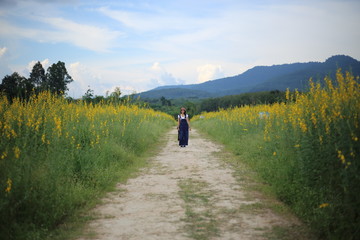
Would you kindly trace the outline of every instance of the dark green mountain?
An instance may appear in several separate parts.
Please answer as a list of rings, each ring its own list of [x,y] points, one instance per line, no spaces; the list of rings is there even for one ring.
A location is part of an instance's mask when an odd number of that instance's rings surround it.
[[[291,90],[297,89],[304,92],[308,87],[308,80],[312,77],[314,81],[323,79],[325,76],[329,75],[334,78],[337,68],[341,68],[345,71],[350,71],[356,76],[360,76],[360,62],[348,56],[342,55],[338,55],[329,58],[324,62],[318,62],[298,63],[278,65],[268,66],[258,66],[248,70],[241,74],[235,76],[209,81],[199,84],[168,86],[164,86],[145,92],[139,94],[143,99],[150,98],[159,98],[162,96],[169,99],[184,98],[205,98],[239,94],[249,92],[267,91],[276,90],[285,90],[288,88]]]
[[[177,85],[169,87],[158,88],[145,92],[143,92],[137,95],[136,96],[140,95],[142,99],[158,99],[164,96],[164,97],[169,99],[182,98],[206,98],[210,97],[209,92],[199,90],[191,89],[192,88],[185,89],[184,87],[189,85],[184,85],[176,86]]]

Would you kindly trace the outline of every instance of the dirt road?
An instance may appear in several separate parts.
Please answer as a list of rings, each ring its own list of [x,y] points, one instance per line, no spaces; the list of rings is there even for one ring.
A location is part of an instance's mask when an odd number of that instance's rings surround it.
[[[81,240],[88,239],[134,239],[138,240],[151,239],[236,239],[247,240],[277,238],[287,239],[286,234],[293,235],[290,230],[298,228],[301,224],[289,213],[284,214],[274,210],[279,203],[249,189],[249,180],[243,179],[223,160],[227,155],[223,153],[222,146],[206,139],[195,130],[190,133],[189,147],[181,148],[177,145],[177,131],[174,129],[166,135],[167,139],[160,152],[152,159],[149,167],[142,170],[136,178],[131,179],[125,184],[119,184],[116,191],[108,195],[94,211],[98,217],[89,223]]]

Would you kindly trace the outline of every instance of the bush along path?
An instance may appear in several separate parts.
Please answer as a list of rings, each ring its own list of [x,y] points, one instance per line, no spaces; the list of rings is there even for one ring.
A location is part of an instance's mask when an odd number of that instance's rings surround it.
[[[354,77],[350,72],[342,73],[340,69],[336,73],[336,79],[332,80],[328,77],[316,83],[310,80],[308,92],[286,92],[286,102],[236,107],[216,112],[204,113],[200,116],[193,116],[192,125],[222,143],[244,163],[256,172],[271,188],[278,198],[289,206],[295,214],[313,230],[320,239],[335,239],[358,240],[360,235],[360,137],[360,76]]]
[[[119,181],[123,181],[141,166],[145,166],[144,159],[147,152],[174,123],[171,116],[133,105],[121,105],[114,103],[88,104],[83,101],[68,101],[61,96],[53,95],[49,92],[44,92],[33,96],[25,102],[13,98],[11,104],[4,95],[0,97],[0,239],[13,240],[35,240],[48,238],[53,240],[56,235],[67,239],[64,232],[59,230],[73,228],[72,223],[80,224],[81,212],[91,209],[100,198]]]
[[[137,177],[130,179],[124,184],[118,184],[116,190],[108,194],[96,208],[90,214],[95,218],[86,225],[82,235],[78,240],[93,239],[243,239],[312,239],[311,235],[301,222],[289,212],[285,206],[269,194],[264,194],[265,186],[256,180],[256,175],[236,161],[235,156],[224,150],[222,146],[207,139],[195,130],[190,133],[190,145],[186,148],[181,148],[176,144],[177,132],[174,128],[166,136],[166,141],[161,147],[158,154],[150,160],[149,166],[141,170]]]

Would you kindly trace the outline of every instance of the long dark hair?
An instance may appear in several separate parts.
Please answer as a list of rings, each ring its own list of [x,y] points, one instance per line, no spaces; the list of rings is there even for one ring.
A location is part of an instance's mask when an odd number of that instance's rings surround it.
[[[182,109],[184,109],[184,114],[186,118],[187,111],[186,113],[186,108],[185,107],[181,107],[180,112],[180,116],[182,113]]]

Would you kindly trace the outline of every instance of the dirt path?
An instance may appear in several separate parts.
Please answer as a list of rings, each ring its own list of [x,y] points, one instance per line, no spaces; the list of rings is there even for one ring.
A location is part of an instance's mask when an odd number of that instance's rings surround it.
[[[283,234],[293,227],[299,225],[298,221],[288,214],[278,214],[269,208],[268,200],[258,194],[254,194],[241,184],[243,183],[234,177],[234,170],[220,159],[223,147],[203,138],[195,129],[191,133],[188,148],[180,148],[176,142],[177,132],[175,128],[167,134],[167,142],[158,155],[153,158],[149,168],[143,169],[138,177],[128,180],[127,184],[119,184],[116,191],[109,194],[95,210],[98,217],[87,225],[86,232],[81,239],[137,239],[141,240],[146,239],[237,239],[268,239],[275,234]]]

